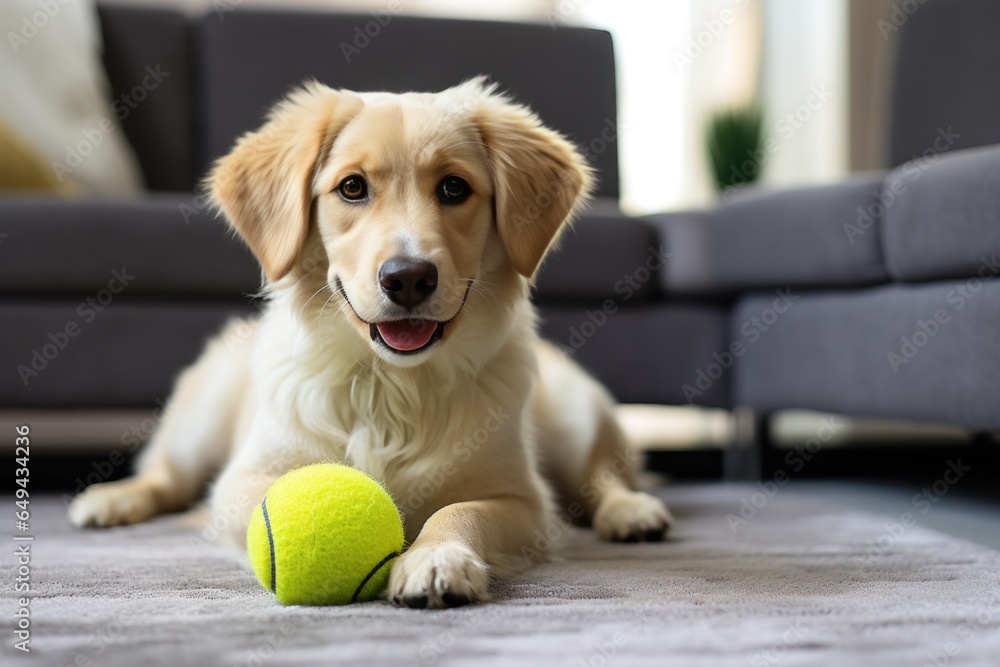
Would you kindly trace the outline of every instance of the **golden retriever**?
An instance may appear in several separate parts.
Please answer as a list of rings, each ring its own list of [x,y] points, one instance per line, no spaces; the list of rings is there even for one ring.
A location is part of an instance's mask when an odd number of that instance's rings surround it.
[[[488,599],[488,577],[516,571],[540,558],[569,518],[591,521],[601,538],[621,541],[660,540],[672,519],[662,501],[632,487],[630,454],[608,393],[560,351],[540,340],[528,291],[539,264],[588,193],[593,177],[580,152],[526,109],[477,79],[436,94],[353,93],[310,82],[276,105],[262,129],[245,135],[216,165],[208,181],[213,200],[262,265],[267,303],[260,318],[231,322],[178,381],[162,423],[130,479],[89,487],[69,507],[70,520],[79,526],[110,526],[141,521],[191,505],[216,473],[209,504],[214,523],[242,541],[249,517],[273,480],[292,467],[320,461],[343,461],[383,481],[403,514],[409,546],[392,567],[387,598],[410,607],[448,607]]]

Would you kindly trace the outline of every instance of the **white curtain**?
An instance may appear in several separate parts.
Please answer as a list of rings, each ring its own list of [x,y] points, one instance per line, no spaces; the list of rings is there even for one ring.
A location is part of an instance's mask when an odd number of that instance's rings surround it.
[[[767,182],[779,184],[821,183],[841,179],[848,171],[849,152],[848,5],[847,0],[764,0],[764,33],[766,37],[763,55],[762,101],[769,118],[767,129],[778,142],[778,149],[769,156],[765,173]]]

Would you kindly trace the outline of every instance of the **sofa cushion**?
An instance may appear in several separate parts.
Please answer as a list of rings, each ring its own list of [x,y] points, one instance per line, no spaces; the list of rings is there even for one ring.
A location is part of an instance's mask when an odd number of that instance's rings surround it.
[[[886,180],[883,199],[886,203],[882,226],[883,244],[888,269],[893,278],[903,281],[916,281],[949,278],[963,278],[1000,272],[1000,168],[1000,146],[961,151],[936,158],[913,161],[891,172]]]
[[[541,303],[574,301],[595,302],[606,299],[613,299],[623,302],[641,303],[658,292],[658,277],[660,268],[667,260],[666,251],[653,228],[644,221],[607,210],[584,213],[562,236],[558,246],[545,261],[536,279],[536,300]]]
[[[541,311],[541,330],[543,335],[569,354],[603,383],[619,401],[635,403],[695,404],[713,407],[729,407],[730,377],[724,375],[691,389],[698,382],[699,370],[708,368],[714,361],[714,355],[728,346],[728,313],[725,308],[705,305],[654,303],[628,308],[597,302],[592,304],[542,306]]]
[[[5,236],[0,245],[0,295],[92,295],[113,285],[116,289],[123,281],[126,298],[155,294],[169,296],[236,296],[257,291],[261,276],[253,257],[227,230],[223,222],[204,209],[204,202],[188,194],[160,194],[137,199],[96,199],[62,200],[37,196],[0,200],[0,218]]]
[[[671,257],[661,275],[662,287],[669,292],[679,294],[736,293],[756,288],[854,286],[886,281],[877,231],[877,216],[871,218],[872,208],[880,191],[881,175],[870,175],[856,178],[834,185],[773,191],[762,190],[745,193],[708,211],[654,215],[648,218],[658,228]],[[863,233],[854,235],[851,227],[861,225]]]
[[[996,353],[996,332],[1000,330],[1000,276],[985,284],[968,281],[885,286],[848,293],[801,294],[785,312],[774,311],[774,294],[746,296],[734,310],[731,325],[732,336],[746,345],[733,367],[734,403],[766,411],[791,408],[806,408],[855,415],[946,422],[982,429],[1000,429],[1000,357]]]
[[[180,12],[168,9],[111,5],[101,5],[99,9],[104,41],[104,62],[111,85],[115,112],[139,160],[148,188],[154,190],[192,190],[195,184],[194,161],[194,81],[193,26]],[[144,97],[140,101],[136,93]]]
[[[17,325],[0,327],[0,404],[6,408],[68,408],[146,407],[168,398],[177,373],[196,359],[208,336],[217,332],[230,316],[250,312],[248,302],[236,298],[192,303],[114,301],[100,308],[74,299],[53,299],[37,302],[0,298],[0,321]],[[237,328],[232,344],[239,341]]]
[[[611,38],[607,31],[533,24],[419,18],[395,15],[385,9],[377,18],[369,15],[267,10],[234,10],[220,2],[218,10],[207,13],[200,23],[201,135],[204,145],[199,168],[203,172],[212,160],[228,152],[237,136],[262,124],[265,110],[308,77],[334,87],[358,90],[437,91],[484,73],[534,109],[543,120],[585,148],[600,174],[599,195],[618,198],[615,70]]]

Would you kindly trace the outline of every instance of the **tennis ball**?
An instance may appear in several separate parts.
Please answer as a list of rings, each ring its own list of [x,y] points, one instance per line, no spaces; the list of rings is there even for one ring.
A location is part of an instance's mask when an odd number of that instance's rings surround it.
[[[247,547],[251,565],[259,581],[285,605],[333,605],[375,599],[387,583],[391,565],[404,546],[404,532],[400,515],[390,495],[379,483],[360,471],[340,464],[324,463],[293,469],[274,482],[264,499],[252,514],[247,535]]]

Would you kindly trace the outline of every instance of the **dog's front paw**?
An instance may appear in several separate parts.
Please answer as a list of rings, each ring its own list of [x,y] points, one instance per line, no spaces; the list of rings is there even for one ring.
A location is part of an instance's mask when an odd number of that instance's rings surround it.
[[[593,526],[601,539],[622,542],[661,541],[674,520],[662,500],[647,493],[635,491],[617,491],[604,497],[597,509],[593,521]]]
[[[149,486],[136,479],[129,479],[116,482],[96,484],[91,486],[74,498],[69,507],[68,514],[70,522],[79,527],[108,527],[136,523],[149,519],[157,513],[155,494]]]
[[[440,608],[461,606],[473,602],[482,601],[488,599],[488,567],[477,554],[463,544],[455,542],[436,546],[415,546],[400,556],[392,568],[388,588],[389,599],[399,605],[414,608]]]

